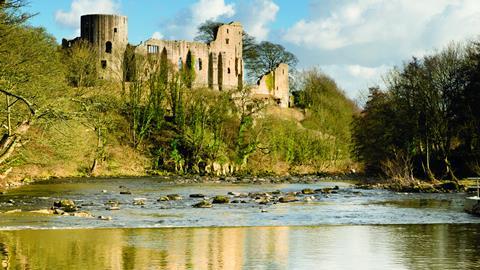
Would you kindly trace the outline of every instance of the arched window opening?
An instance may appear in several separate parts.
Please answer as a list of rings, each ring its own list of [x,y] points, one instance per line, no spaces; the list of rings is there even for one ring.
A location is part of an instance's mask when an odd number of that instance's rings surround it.
[[[227,46],[229,43],[229,39],[227,37],[226,42]]]
[[[198,58],[198,70],[202,70],[202,59],[200,58]]]
[[[230,74],[231,72],[230,68],[227,68],[227,73]]]
[[[181,70],[183,67],[183,63],[182,58],[181,56],[178,60],[178,64],[177,65],[179,70]]]
[[[107,61],[105,60],[101,60],[101,67],[102,69],[106,69],[107,67]]]
[[[106,48],[105,52],[108,53],[112,53],[112,42],[108,41],[106,43]]]

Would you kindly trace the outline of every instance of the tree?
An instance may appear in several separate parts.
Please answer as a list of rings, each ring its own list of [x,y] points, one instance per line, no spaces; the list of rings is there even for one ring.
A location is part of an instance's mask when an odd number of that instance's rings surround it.
[[[198,26],[197,36],[193,40],[200,41],[205,43],[209,43],[215,40],[218,30],[219,27],[223,25],[223,23],[209,20],[208,20]]]
[[[63,61],[66,66],[67,72],[66,77],[69,84],[75,87],[90,87],[95,85],[97,81],[98,76],[97,67],[97,55],[95,50],[88,41],[83,40],[79,40],[73,44],[71,48],[64,49],[64,54]]]
[[[18,145],[23,145],[22,138],[32,125],[42,118],[52,115],[55,110],[55,98],[63,87],[63,75],[56,43],[53,37],[45,33],[44,29],[25,26],[24,24],[31,15],[21,12],[21,7],[25,6],[25,1],[9,1],[0,6],[0,92],[5,98],[5,112],[3,122],[3,134],[0,143],[0,164],[4,163],[14,152]]]
[[[400,164],[394,161],[404,159],[403,165],[412,169],[396,171],[403,172],[411,171],[417,177],[431,180],[440,179],[457,180],[457,176],[466,176],[473,173],[470,165],[478,161],[480,157],[478,138],[479,130],[479,115],[476,107],[480,99],[479,94],[480,85],[478,44],[471,43],[466,46],[451,45],[443,50],[431,55],[427,55],[421,59],[415,58],[390,73],[386,78],[385,102],[379,102],[379,94],[371,96],[361,116],[356,118],[353,125],[354,134],[353,139],[357,157],[364,161],[367,167],[377,167],[381,164]],[[386,166],[391,168],[399,166]]]
[[[253,50],[255,53],[249,53],[246,58],[244,57],[245,68],[247,69],[248,77],[251,79],[258,79],[263,75],[275,69],[279,64],[283,63],[288,64],[291,69],[294,69],[298,62],[297,57],[292,53],[286,50],[282,45],[273,43],[267,41],[263,41],[255,46]]]
[[[257,42],[254,37],[243,31],[242,37],[243,45],[242,53],[246,71],[247,78],[251,83],[255,83],[261,76],[275,69],[279,64],[284,63],[288,64],[293,71],[298,62],[297,57],[292,53],[288,51],[281,45],[265,41],[258,43]],[[223,23],[211,21],[207,21],[198,27],[198,34],[195,40],[202,41],[208,43],[215,40],[218,29]]]

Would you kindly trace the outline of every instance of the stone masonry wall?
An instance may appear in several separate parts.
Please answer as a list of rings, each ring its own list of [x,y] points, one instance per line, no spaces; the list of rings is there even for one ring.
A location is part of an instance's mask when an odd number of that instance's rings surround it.
[[[252,95],[259,97],[273,98],[278,105],[283,108],[289,108],[289,80],[288,65],[283,63],[278,65],[275,69],[264,75],[260,78],[256,86],[252,90]]]
[[[189,52],[194,60],[196,77],[194,82],[195,86],[200,86],[209,87],[216,90],[234,89],[243,84],[242,39],[242,34],[243,30],[240,23],[234,22],[219,27],[215,40],[208,44],[198,42],[178,41],[171,41],[152,39],[146,41],[137,47],[135,52],[142,55],[154,56],[160,58],[162,54],[166,55],[168,60],[178,69],[185,64]]]

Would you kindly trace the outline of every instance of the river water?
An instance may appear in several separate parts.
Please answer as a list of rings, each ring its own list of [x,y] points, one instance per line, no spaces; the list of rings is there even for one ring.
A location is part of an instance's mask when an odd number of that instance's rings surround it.
[[[463,213],[464,194],[406,194],[380,190],[357,190],[351,183],[322,181],[314,184],[274,184],[256,185],[234,184],[194,184],[176,185],[157,178],[109,179],[67,180],[40,183],[22,187],[0,196],[0,269],[99,269],[480,269],[480,218]],[[261,205],[247,198],[240,198],[246,203],[216,205],[208,209],[198,209],[191,206],[202,199],[189,198],[189,194],[200,193],[210,197],[235,192],[239,193],[280,191],[285,192],[299,191],[305,188],[316,189],[339,186],[337,194],[315,194],[312,201],[304,201],[306,196],[299,195],[299,202]],[[71,199],[95,216],[110,216],[112,220],[38,214],[29,211],[52,207],[54,201],[66,198]],[[173,193],[181,195],[184,200],[156,202],[159,197]],[[112,211],[106,210],[105,201],[118,200],[120,210]],[[145,205],[133,205],[134,198],[143,198]],[[133,194],[124,196],[119,192],[128,190]]]

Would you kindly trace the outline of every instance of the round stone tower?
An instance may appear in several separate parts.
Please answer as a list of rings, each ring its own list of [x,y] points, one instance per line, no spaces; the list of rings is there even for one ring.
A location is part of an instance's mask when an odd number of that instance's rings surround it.
[[[81,18],[81,38],[90,42],[97,51],[99,60],[100,72],[99,71],[100,77],[104,79],[119,80],[123,79],[123,70],[122,66],[124,54],[128,43],[128,24],[126,16],[100,14],[82,15]]]

